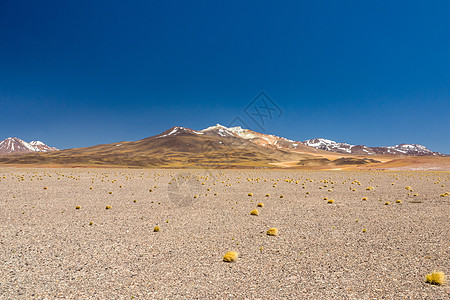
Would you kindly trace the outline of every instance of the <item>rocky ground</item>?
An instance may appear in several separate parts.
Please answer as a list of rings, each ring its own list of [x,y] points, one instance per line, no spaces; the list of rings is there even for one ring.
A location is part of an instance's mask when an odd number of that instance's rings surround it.
[[[51,298],[239,298],[272,299],[280,298],[339,299],[449,299],[450,287],[425,284],[424,276],[435,269],[450,273],[450,197],[439,196],[450,191],[450,172],[386,172],[223,170],[50,169],[2,168],[0,174],[0,298],[10,299]],[[222,262],[223,255],[230,250],[238,251],[239,257],[235,263]],[[266,231],[272,227],[278,228],[278,236],[267,236]],[[249,215],[261,203],[258,216]],[[159,226],[160,232],[154,232],[154,226]]]

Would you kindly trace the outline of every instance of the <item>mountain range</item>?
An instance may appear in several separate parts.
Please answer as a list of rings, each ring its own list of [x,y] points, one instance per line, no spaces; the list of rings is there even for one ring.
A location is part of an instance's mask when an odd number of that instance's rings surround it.
[[[301,142],[288,139],[281,137],[259,133],[248,129],[242,129],[240,126],[228,128],[219,124],[200,131],[201,132],[214,132],[217,134],[233,134],[262,146],[291,151],[297,151],[308,150],[308,147],[339,153],[359,155],[397,155],[420,156],[444,156],[441,153],[432,151],[422,145],[416,144],[401,144],[392,146],[370,147],[363,145],[353,145],[345,143],[340,143],[330,140],[321,138],[308,140]]]
[[[360,155],[397,155],[420,156],[442,156],[444,155],[438,152],[434,152],[422,145],[416,144],[402,144],[391,146],[374,147],[370,147],[363,145],[353,145],[346,143],[341,143],[326,139],[319,138],[317,139],[312,139],[304,141],[303,143],[308,146],[323,150],[330,151],[338,153],[342,153]]]
[[[404,144],[382,147],[369,147],[362,145],[352,145],[345,143],[339,143],[325,139],[314,139],[301,142],[273,135],[261,133],[239,127],[226,127],[218,124],[199,131],[183,127],[176,126],[157,135],[136,141],[127,141],[81,148],[61,150],[48,146],[41,142],[35,142],[27,143],[17,138],[8,138],[0,143],[0,154],[7,154],[18,153],[22,155],[0,155],[0,163],[13,164],[97,165],[175,168],[234,168],[288,166],[293,167],[317,167],[324,166],[329,167],[351,165],[366,165],[375,164],[400,157],[429,157],[446,156],[440,153],[431,151],[424,146],[415,144]]]

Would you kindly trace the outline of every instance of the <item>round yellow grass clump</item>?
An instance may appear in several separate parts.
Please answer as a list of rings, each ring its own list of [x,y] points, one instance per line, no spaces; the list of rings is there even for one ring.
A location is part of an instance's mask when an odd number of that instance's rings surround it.
[[[159,226],[155,226],[154,228],[154,232],[159,232],[160,231],[160,227]]]
[[[259,215],[259,211],[256,209],[253,210],[249,213],[252,215],[258,216]]]
[[[265,205],[262,203],[258,203],[257,206],[259,207],[263,207]]]
[[[444,272],[440,271],[434,271],[431,273],[426,275],[426,282],[431,283],[429,284],[444,285],[446,284],[446,276]]]
[[[109,209],[111,209],[111,206],[106,206],[107,211]]]
[[[251,196],[249,197],[253,196],[253,193],[248,193],[248,196]]]
[[[440,194],[440,197],[446,197],[450,195],[448,192],[444,192],[446,193]]]
[[[46,190],[49,188],[47,187],[42,188],[45,190]]]
[[[328,204],[332,204],[335,202],[333,201],[335,200],[331,199],[327,201]]]
[[[284,196],[285,195],[280,195],[280,198],[283,198]]]
[[[328,200],[328,197],[324,197],[324,200]]]
[[[265,197],[269,197],[270,195],[271,194],[266,194]]]
[[[390,204],[390,202],[386,202],[383,204],[388,205]]]
[[[229,251],[231,252],[228,252],[224,255],[223,260],[225,262],[234,262],[236,261],[238,257],[238,253],[234,251]]]
[[[367,188],[365,189],[367,190],[373,190],[375,189],[371,186]]]
[[[278,235],[278,229],[274,227],[275,228],[271,228],[265,233],[270,236],[274,236]]]
[[[396,200],[396,203],[402,203],[402,201],[400,200]]]
[[[363,197],[362,200],[366,201],[368,198],[367,197]]]
[[[81,209],[81,207],[79,206],[74,207],[77,209]]]

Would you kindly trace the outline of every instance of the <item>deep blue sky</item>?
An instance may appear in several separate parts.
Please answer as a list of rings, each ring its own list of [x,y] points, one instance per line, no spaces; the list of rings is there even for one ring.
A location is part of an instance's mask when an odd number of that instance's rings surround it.
[[[372,146],[412,143],[423,144],[435,151],[450,153],[450,1],[111,1],[29,1],[1,0],[0,5],[0,140],[14,135],[28,141],[37,139],[60,148],[80,147],[125,140],[136,140],[157,134],[175,125],[200,129],[219,123],[226,125],[236,117],[241,117],[251,129],[262,131],[245,115],[244,109],[261,90],[266,91],[284,113],[265,122],[265,132],[300,140],[319,137]]]

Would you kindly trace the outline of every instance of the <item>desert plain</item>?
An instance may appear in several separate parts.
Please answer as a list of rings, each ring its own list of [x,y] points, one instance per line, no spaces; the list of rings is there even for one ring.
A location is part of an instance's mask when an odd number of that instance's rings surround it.
[[[237,298],[264,299],[449,299],[450,293],[448,285],[432,285],[425,282],[425,275],[435,270],[450,272],[450,195],[450,172],[261,170],[210,170],[47,168],[8,168],[0,168],[0,299],[99,298],[118,299]],[[237,261],[229,263],[222,261],[227,251],[236,251],[239,255]],[[265,233],[272,227],[278,228],[278,236],[270,236]],[[260,215],[249,214],[256,208]]]

